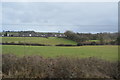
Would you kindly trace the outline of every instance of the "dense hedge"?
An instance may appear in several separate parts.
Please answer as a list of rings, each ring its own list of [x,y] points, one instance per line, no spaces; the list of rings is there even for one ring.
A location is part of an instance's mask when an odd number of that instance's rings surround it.
[[[55,46],[75,46],[77,45],[65,44],[58,44]]]
[[[80,42],[82,43],[77,43],[77,45],[65,44],[58,44],[53,46],[77,46],[91,45],[118,45],[113,42],[104,44],[103,44],[96,42]],[[5,42],[7,43],[0,43],[0,45],[22,45],[35,46],[52,46],[52,45],[41,44],[27,43],[18,43],[10,42],[12,43]]]
[[[2,45],[23,45],[36,46],[49,46],[51,45],[40,44],[28,43],[16,43],[13,42],[9,43],[2,43]]]
[[[58,57],[56,58],[44,58],[40,56],[32,56],[16,57],[15,55],[11,54],[3,54],[2,57],[3,58],[2,62],[2,66],[3,78],[108,78],[117,79],[118,75],[118,63],[116,62],[111,62],[100,59],[95,58],[93,57],[81,59],[77,58]]]

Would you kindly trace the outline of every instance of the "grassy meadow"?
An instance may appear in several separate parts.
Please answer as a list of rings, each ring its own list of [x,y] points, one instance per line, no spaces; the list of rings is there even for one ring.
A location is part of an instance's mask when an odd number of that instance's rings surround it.
[[[3,54],[7,54],[11,53],[19,56],[30,55],[39,55],[45,57],[54,57],[61,56],[74,57],[72,58],[77,57],[83,58],[90,57],[94,57],[101,58],[106,60],[115,61],[118,59],[118,46],[106,45],[108,46],[82,46],[76,47],[78,46],[74,47],[67,47],[51,46],[24,46],[20,45],[22,46],[18,45],[4,45],[3,44],[2,49]]]
[[[117,66],[118,54],[118,46],[116,45],[107,45],[81,46],[55,46],[53,45],[61,44],[69,44],[76,45],[77,43],[73,41],[62,38],[51,37],[47,38],[37,37],[3,37],[1,43],[33,43],[42,44],[51,45],[53,46],[41,46],[15,45],[2,45],[2,73],[3,73],[2,77],[5,78],[117,78],[118,64]],[[99,40],[95,40],[96,43]]]
[[[0,42],[0,43],[4,42],[3,43],[7,42],[9,43],[13,42],[16,43],[32,43],[39,44],[52,45],[63,44],[67,44],[76,45],[77,43],[71,40],[68,40],[64,38],[51,37],[47,38],[39,37],[0,37],[1,40],[2,38],[2,42]]]
[[[89,57],[95,57],[104,59],[114,61],[116,61],[118,57],[118,46],[109,45],[95,46],[74,46],[70,47],[62,46],[32,46],[16,45],[2,45],[2,53],[5,54],[11,54],[9,53],[14,54],[19,56],[30,55],[39,55],[45,57],[57,57],[59,56],[74,57],[84,58]],[[7,42],[8,43],[14,42],[15,43],[34,43],[41,44],[52,45],[63,44],[67,44],[76,45],[77,43],[71,40],[68,40],[64,38],[51,37],[47,38],[39,37],[0,37],[1,38],[3,43]],[[97,39],[96,41],[98,41]]]

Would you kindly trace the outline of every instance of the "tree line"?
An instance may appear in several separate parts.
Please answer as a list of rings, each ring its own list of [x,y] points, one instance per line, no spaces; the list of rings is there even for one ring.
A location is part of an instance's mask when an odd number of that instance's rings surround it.
[[[99,44],[103,45],[106,44],[110,44],[114,45],[119,44],[120,40],[120,36],[119,35],[118,37],[119,33],[98,33],[94,34],[88,33],[76,33],[72,31],[67,31],[63,34],[65,34],[67,39],[75,41],[80,45],[81,44]]]

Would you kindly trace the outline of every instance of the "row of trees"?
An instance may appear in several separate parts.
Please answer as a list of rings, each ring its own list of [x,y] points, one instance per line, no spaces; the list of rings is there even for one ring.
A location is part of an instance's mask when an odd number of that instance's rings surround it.
[[[71,31],[67,31],[64,33],[66,36],[66,38],[77,42],[77,43],[90,42],[93,40],[94,40],[98,40],[99,44],[118,44],[119,40],[120,42],[120,37],[118,37],[118,33],[99,33],[95,34],[87,33],[75,33]],[[92,43],[94,42],[95,43],[94,41]]]

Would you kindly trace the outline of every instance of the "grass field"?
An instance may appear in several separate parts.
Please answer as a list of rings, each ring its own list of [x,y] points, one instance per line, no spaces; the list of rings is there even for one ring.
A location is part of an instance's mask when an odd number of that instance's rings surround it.
[[[52,45],[63,44],[67,44],[76,45],[77,43],[73,41],[62,38],[52,37],[47,38],[39,37],[0,37],[1,40],[2,38],[2,42],[5,43],[5,42],[12,43],[10,42],[19,43],[34,43],[41,44]]]
[[[99,40],[88,40],[91,42],[99,42]]]
[[[118,46],[109,46],[111,45],[107,46],[88,46],[72,47],[65,47],[49,46],[26,46],[10,45],[3,45],[2,48],[3,51],[2,51],[4,54],[9,53],[15,54],[19,56],[30,55],[38,55],[46,57],[54,57],[61,56],[78,57],[82,58],[89,57],[96,57],[112,61],[116,61],[118,58]]]

